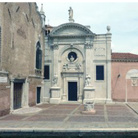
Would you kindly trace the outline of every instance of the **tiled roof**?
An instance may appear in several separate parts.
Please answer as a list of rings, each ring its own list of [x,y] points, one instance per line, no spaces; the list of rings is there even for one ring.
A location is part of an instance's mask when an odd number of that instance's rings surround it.
[[[45,25],[46,28],[53,28],[53,26],[49,25]]]
[[[130,53],[112,53],[112,57],[113,61],[115,59],[131,59],[129,60],[134,59],[138,60],[138,55]]]

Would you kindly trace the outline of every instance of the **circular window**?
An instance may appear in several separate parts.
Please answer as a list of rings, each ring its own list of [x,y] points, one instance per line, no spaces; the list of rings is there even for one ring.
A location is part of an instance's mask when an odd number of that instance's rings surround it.
[[[72,62],[76,60],[77,58],[77,54],[74,52],[70,52],[68,55],[68,59]]]

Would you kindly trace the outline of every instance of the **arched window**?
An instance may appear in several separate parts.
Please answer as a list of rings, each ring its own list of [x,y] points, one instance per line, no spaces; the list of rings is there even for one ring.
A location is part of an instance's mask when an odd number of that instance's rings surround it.
[[[38,41],[36,45],[36,69],[41,69],[42,67],[42,52],[40,42]]]

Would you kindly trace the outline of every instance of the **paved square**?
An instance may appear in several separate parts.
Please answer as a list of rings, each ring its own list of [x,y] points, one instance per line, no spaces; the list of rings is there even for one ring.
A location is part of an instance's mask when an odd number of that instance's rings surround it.
[[[133,129],[138,129],[138,114],[135,112],[128,106],[124,104],[97,104],[95,105],[96,113],[94,114],[81,114],[84,109],[84,105],[80,104],[61,104],[57,105],[51,104],[40,104],[42,105],[37,105],[36,108],[41,108],[41,111],[32,113],[27,112],[29,113],[23,114],[25,113],[19,114],[15,114],[17,113],[7,115],[2,117],[0,117],[0,130],[5,128],[6,129],[19,129],[17,128],[24,129],[37,129],[54,130],[52,129],[59,130],[63,129],[66,130],[78,130],[83,129],[81,130],[98,129],[102,129],[100,128],[107,129],[116,128],[120,129],[124,129],[128,128]],[[28,110],[30,109],[25,109]]]

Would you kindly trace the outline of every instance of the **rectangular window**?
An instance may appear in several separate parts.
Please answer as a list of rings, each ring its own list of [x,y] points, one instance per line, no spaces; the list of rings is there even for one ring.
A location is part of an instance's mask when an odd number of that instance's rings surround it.
[[[102,65],[97,65],[96,68],[96,80],[104,80],[104,66]]]
[[[49,65],[45,65],[44,68],[44,79],[50,79],[50,69]]]

